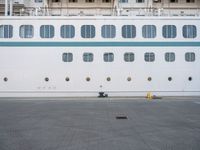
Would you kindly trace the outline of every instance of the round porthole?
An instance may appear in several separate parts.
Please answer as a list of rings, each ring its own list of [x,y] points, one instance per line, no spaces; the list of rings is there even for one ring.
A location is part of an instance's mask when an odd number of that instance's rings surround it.
[[[3,79],[6,83],[8,80],[8,78],[6,77]]]
[[[150,77],[149,76],[147,80],[150,81],[153,79]]]
[[[66,77],[65,79],[67,82],[70,81],[69,77]]]
[[[188,77],[188,80],[191,81],[192,81],[192,77]]]
[[[131,81],[131,77],[128,77],[127,80],[128,81],[130,82]]]
[[[49,80],[48,76],[47,78],[46,76],[45,81],[48,82]]]
[[[111,81],[111,78],[109,77],[107,77],[107,81]]]
[[[86,80],[88,82],[91,80],[90,77],[87,77]]]
[[[168,81],[172,81],[172,77],[168,77]]]

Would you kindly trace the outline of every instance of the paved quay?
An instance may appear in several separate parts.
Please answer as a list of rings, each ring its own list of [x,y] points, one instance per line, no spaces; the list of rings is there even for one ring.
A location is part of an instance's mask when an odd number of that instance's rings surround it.
[[[0,150],[200,150],[200,97],[168,97],[149,101],[143,98],[0,98]]]

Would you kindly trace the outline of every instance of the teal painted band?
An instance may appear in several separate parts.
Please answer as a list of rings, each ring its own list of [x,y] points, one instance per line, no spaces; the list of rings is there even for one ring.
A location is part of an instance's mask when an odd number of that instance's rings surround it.
[[[200,42],[56,42],[51,41],[47,42],[0,42],[0,47],[164,47],[195,47],[200,46]]]

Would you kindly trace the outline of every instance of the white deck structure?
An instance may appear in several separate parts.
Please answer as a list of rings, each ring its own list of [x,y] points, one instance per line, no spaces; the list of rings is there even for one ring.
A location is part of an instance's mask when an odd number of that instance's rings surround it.
[[[104,3],[99,1],[88,3],[79,2],[59,1],[61,2],[44,1],[38,4],[31,1],[22,2],[24,8],[17,13],[5,13],[6,16],[0,17],[0,97],[33,96],[56,96],[60,97],[83,96],[98,96],[98,92],[103,92],[109,96],[144,96],[149,92],[161,96],[200,96],[200,32],[199,1],[195,1],[190,3],[170,4],[164,2],[146,1],[139,3],[122,3],[127,1],[124,0],[120,3],[114,2]],[[8,8],[4,10],[10,10],[13,8]]]

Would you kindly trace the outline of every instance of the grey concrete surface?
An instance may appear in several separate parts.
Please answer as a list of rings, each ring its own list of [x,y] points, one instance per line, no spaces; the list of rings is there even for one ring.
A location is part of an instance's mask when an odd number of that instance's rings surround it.
[[[200,150],[200,98],[166,98],[159,100],[148,101],[144,99],[125,99],[121,98],[115,99],[86,99],[73,98],[66,100],[62,99],[50,98],[45,100],[41,98],[34,99],[28,98],[18,98],[14,99],[0,98],[0,150]],[[115,116],[127,116],[127,119],[121,119],[117,120]]]

